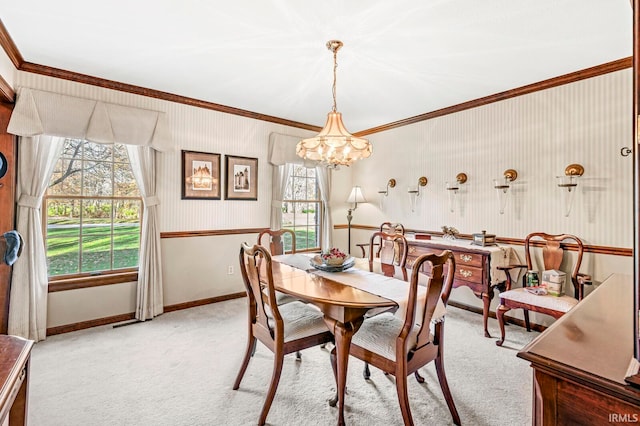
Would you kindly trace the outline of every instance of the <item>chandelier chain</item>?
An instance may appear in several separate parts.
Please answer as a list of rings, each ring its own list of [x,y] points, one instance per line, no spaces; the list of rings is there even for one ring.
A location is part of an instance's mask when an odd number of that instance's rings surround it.
[[[334,49],[333,52],[334,59],[333,76],[332,95],[333,93],[333,106],[332,110],[333,112],[337,112],[336,90],[337,72],[337,49]]]

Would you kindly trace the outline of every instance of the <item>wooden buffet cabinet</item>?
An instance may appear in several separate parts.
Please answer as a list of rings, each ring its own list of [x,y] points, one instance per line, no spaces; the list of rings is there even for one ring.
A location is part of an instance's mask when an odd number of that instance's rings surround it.
[[[497,266],[503,266],[520,263],[514,250],[507,246],[472,246],[470,240],[447,240],[440,238],[428,240],[416,240],[407,235],[408,245],[407,267],[410,268],[414,261],[422,254],[439,253],[443,250],[450,250],[454,253],[456,264],[453,287],[455,288],[465,286],[471,289],[475,295],[483,301],[483,319],[484,333],[486,337],[491,337],[488,331],[488,322],[490,303],[494,296],[494,288],[499,287],[506,281],[505,272],[497,270]]]
[[[640,424],[640,390],[625,383],[630,363],[634,357],[633,300],[633,276],[616,274],[610,277],[573,309],[562,317],[519,352],[518,356],[531,362],[533,370],[533,425],[565,425],[569,424],[590,425],[617,424]]]
[[[4,335],[0,335],[0,382],[2,387],[0,389],[0,425],[7,425],[11,426],[20,425],[25,425],[27,421],[28,387],[29,377],[29,365],[31,350],[33,345],[33,341],[14,336]]]

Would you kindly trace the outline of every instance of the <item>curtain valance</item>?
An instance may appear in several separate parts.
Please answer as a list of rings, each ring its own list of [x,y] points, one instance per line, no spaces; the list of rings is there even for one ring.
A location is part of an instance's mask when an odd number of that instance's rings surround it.
[[[296,154],[296,146],[298,142],[306,136],[296,136],[283,134],[272,132],[269,137],[270,142],[269,153],[269,162],[274,165],[278,166],[286,164],[302,164],[307,167],[315,167],[318,162],[303,159]]]
[[[43,134],[62,137],[80,138],[99,143],[121,143],[131,145],[149,146],[158,151],[172,151],[174,147],[166,115],[162,112],[131,107],[23,87],[18,90],[16,104],[9,123],[8,132],[20,136],[34,136]]]

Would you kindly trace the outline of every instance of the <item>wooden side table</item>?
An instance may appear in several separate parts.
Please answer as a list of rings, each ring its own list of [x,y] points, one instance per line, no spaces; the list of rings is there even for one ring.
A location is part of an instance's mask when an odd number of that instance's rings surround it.
[[[29,365],[31,350],[33,346],[33,341],[14,336],[4,335],[0,335],[0,382],[2,386],[0,390],[0,424],[4,425],[8,418],[10,426],[23,425],[27,424],[28,389],[29,375]]]

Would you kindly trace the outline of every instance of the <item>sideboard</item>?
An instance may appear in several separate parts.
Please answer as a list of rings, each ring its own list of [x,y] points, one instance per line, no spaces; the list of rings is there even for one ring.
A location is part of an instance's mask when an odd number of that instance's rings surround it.
[[[10,426],[21,425],[25,425],[27,421],[28,387],[29,375],[29,362],[33,341],[14,336],[4,335],[0,335],[0,424],[4,425],[8,423]]]
[[[410,269],[414,261],[422,254],[439,253],[443,250],[451,250],[455,256],[456,266],[453,285],[454,288],[464,286],[470,288],[476,296],[483,301],[483,321],[484,333],[486,337],[491,337],[488,331],[488,322],[490,303],[494,296],[494,288],[499,287],[506,281],[506,276],[504,271],[498,269],[499,266],[504,266],[521,263],[515,252],[510,246],[480,246],[472,245],[470,240],[449,240],[441,238],[434,238],[430,240],[418,240],[407,234],[408,248],[407,265]],[[428,273],[429,271],[424,269],[423,272]],[[423,268],[428,268],[426,264]]]
[[[530,361],[533,369],[533,425],[565,425],[569,424],[592,425],[640,423],[640,390],[627,384],[624,379],[630,374],[629,367],[636,364],[634,359],[633,294],[633,277],[629,275],[613,274],[574,308],[559,319],[518,353],[518,357]]]

